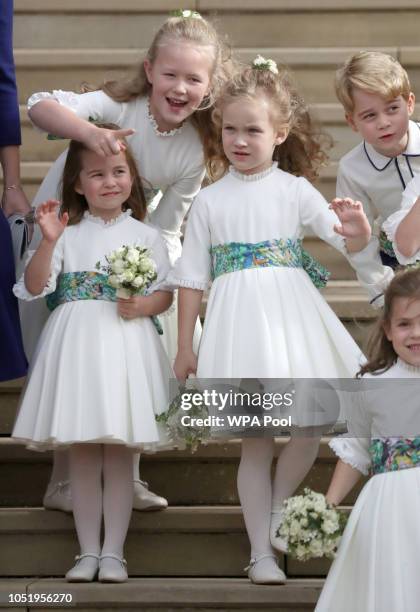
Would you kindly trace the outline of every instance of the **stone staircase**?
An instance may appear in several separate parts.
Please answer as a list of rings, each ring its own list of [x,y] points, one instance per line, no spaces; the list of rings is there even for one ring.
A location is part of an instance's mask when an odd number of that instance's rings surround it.
[[[280,562],[290,578],[284,587],[253,586],[244,578],[243,567],[248,563],[248,544],[238,502],[235,480],[240,451],[239,441],[214,442],[202,447],[194,454],[173,451],[142,459],[142,475],[155,490],[168,498],[171,506],[162,513],[133,513],[126,552],[131,578],[125,585],[68,585],[61,579],[78,549],[71,516],[42,510],[41,501],[50,470],[51,455],[29,452],[9,439],[22,381],[0,384],[0,608],[23,610],[7,597],[11,592],[35,598],[43,593],[70,593],[77,612],[97,610],[184,612],[219,610],[299,612],[313,610],[329,564],[322,560],[302,564],[283,557]],[[345,125],[343,113],[333,94],[332,79],[337,65],[359,48],[378,48],[394,54],[408,68],[414,91],[420,91],[420,50],[418,32],[420,5],[417,0],[298,0],[185,0],[182,7],[196,9],[215,20],[221,30],[229,34],[236,52],[246,61],[259,52],[291,66],[308,102],[334,140],[330,164],[323,172],[318,186],[328,200],[334,196],[336,168],[338,159],[359,141],[357,136]],[[180,6],[176,0],[15,0],[15,53],[22,119],[22,175],[28,197],[33,197],[49,166],[67,143],[47,140],[30,126],[24,105],[31,92],[57,88],[78,90],[81,81],[98,84],[106,77],[120,74],[136,63],[168,11]],[[345,259],[313,236],[306,239],[308,249],[332,271],[332,281],[324,291],[328,301],[358,342],[363,340],[374,313],[365,300]],[[325,492],[336,461],[324,439],[317,460],[304,484]],[[36,606],[36,610],[62,610],[63,604]],[[358,488],[343,502],[349,508],[357,496]],[[35,604],[22,604],[28,610],[35,609]],[[276,442],[280,453],[284,441]]]

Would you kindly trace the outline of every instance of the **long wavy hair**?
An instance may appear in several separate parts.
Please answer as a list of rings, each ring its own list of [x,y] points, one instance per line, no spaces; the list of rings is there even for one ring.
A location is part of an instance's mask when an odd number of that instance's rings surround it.
[[[420,267],[398,271],[389,285],[384,295],[384,308],[376,323],[368,340],[365,352],[367,356],[368,360],[362,367],[357,376],[361,376],[366,373],[381,374],[390,368],[396,361],[398,357],[394,349],[391,341],[386,337],[386,330],[390,325],[393,312],[393,306],[396,298],[407,298],[411,300],[420,300]]]
[[[204,98],[202,104],[191,116],[191,121],[199,135],[203,146],[205,158],[209,157],[213,152],[214,129],[211,119],[211,114],[214,103],[218,96],[221,88],[233,71],[234,61],[231,56],[231,50],[226,40],[219,34],[214,26],[203,18],[179,17],[169,17],[158,30],[145,56],[139,64],[134,75],[124,78],[105,81],[98,87],[93,87],[85,83],[81,86],[84,92],[100,89],[117,102],[129,102],[139,97],[151,95],[152,86],[148,80],[144,66],[144,59],[148,60],[152,66],[157,57],[160,48],[167,45],[185,43],[193,45],[210,54],[212,58],[212,64],[209,95]]]
[[[85,212],[89,209],[85,196],[76,192],[75,188],[82,169],[82,159],[81,152],[90,150],[82,143],[71,139],[69,147],[61,184],[61,195],[62,201],[61,212],[68,212],[69,216],[69,225],[75,225],[81,221]],[[127,143],[125,141],[126,149],[124,153],[133,181],[130,195],[122,207],[123,211],[130,209],[132,210],[132,216],[139,221],[143,221],[146,214],[147,206],[141,179],[138,170],[136,162]],[[98,123],[97,127],[114,130],[120,129],[116,124]]]
[[[213,152],[206,160],[208,174],[215,181],[226,173],[230,163],[223,150],[221,132],[223,110],[226,105],[240,98],[256,100],[262,96],[269,102],[270,113],[275,127],[287,127],[288,135],[285,141],[274,148],[273,161],[277,162],[279,168],[297,176],[304,176],[312,182],[317,178],[320,167],[326,164],[328,157],[327,151],[332,145],[332,140],[313,120],[303,99],[299,94],[288,69],[281,66],[277,75],[268,69],[264,70],[248,66],[241,66],[225,85],[217,101],[212,115],[216,128],[216,137],[211,148]]]

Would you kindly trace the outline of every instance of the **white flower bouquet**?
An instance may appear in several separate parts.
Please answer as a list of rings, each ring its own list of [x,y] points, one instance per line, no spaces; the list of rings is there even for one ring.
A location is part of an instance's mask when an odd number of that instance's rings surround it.
[[[107,265],[103,266],[98,261],[95,268],[108,274],[108,281],[109,285],[115,288],[117,297],[128,298],[134,295],[144,295],[147,289],[150,285],[157,277],[156,265],[151,256],[150,249],[136,245],[132,246],[128,246],[124,245],[106,256]]]
[[[282,521],[276,534],[287,541],[289,555],[300,561],[304,561],[317,557],[334,558],[339,543],[347,521],[347,516],[328,503],[323,493],[317,493],[305,487],[303,495],[298,495],[287,499],[284,503],[282,513]]]
[[[156,416],[156,421],[164,424],[167,430],[168,436],[173,444],[181,447],[185,446],[193,452],[195,452],[200,444],[211,438],[211,426],[197,423],[197,419],[204,421],[209,415],[208,410],[204,402],[200,405],[193,405],[188,411],[182,410],[183,394],[186,393],[190,396],[192,394],[201,394],[201,391],[197,389],[187,389],[183,387],[171,402],[167,411]],[[187,422],[182,423],[182,417],[188,417]]]

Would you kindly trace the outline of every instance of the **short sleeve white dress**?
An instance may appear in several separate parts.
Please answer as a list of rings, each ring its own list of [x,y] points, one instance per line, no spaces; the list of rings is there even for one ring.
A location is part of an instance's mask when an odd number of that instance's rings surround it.
[[[198,358],[197,376],[204,378],[325,378],[354,377],[360,366],[362,352],[301,267],[255,267],[222,274],[212,282]],[[273,166],[260,174],[244,175],[233,168],[219,181],[201,190],[192,207],[187,224],[182,256],[168,278],[174,285],[204,290],[210,285],[212,266],[210,248],[229,243],[255,243],[276,239],[303,239],[305,229],[309,229],[345,254],[367,281],[374,282],[376,274],[382,275],[382,265],[369,253],[346,254],[345,241],[332,230],[338,220],[321,194],[305,178],[297,178]]]
[[[169,445],[164,428],[155,422],[155,415],[165,411],[168,405],[168,382],[173,375],[169,361],[152,321],[148,316],[125,321],[118,315],[116,302],[99,299],[81,299],[60,304],[53,310],[42,332],[30,369],[12,436],[36,451],[70,445],[77,442],[92,443],[122,444],[147,450],[155,450]],[[136,244],[149,247],[157,268],[158,278],[149,289],[150,292],[161,288],[170,267],[165,245],[158,231],[132,218],[129,210],[110,223],[87,213],[80,223],[66,228],[59,240],[54,251],[49,282],[40,297],[54,292],[59,273],[94,271],[96,262],[106,263],[104,256],[125,244]],[[24,301],[36,299],[26,290],[23,277],[15,287],[15,294]]]
[[[83,119],[89,120],[114,123],[123,128],[133,128],[137,131],[127,139],[138,165],[140,175],[143,180],[146,197],[149,202],[149,214],[146,222],[157,227],[161,232],[167,246],[170,260],[172,265],[181,254],[181,225],[194,197],[198,192],[205,174],[202,144],[198,133],[190,121],[186,120],[180,127],[169,132],[160,132],[156,122],[149,110],[148,97],[141,97],[126,103],[115,102],[101,90],[82,94],[57,90],[51,93],[45,92],[34,94],[28,101],[29,108],[41,100],[51,98],[70,109]],[[43,304],[39,303],[39,308],[22,308],[21,313],[25,350],[31,355],[47,314],[46,310],[42,311]],[[67,153],[65,150],[58,158],[51,167],[39,189],[32,204],[35,207],[50,198],[60,198],[60,184]],[[171,360],[175,358],[177,341],[177,316],[173,309],[170,313],[160,318],[165,333],[161,338]],[[40,236],[36,231],[31,248],[35,248]],[[200,331],[198,327],[196,331],[198,341]]]
[[[418,558],[420,547],[420,435],[418,402],[420,382],[420,368],[412,366],[399,359],[393,366],[380,376],[365,375],[366,386],[358,402],[348,414],[348,434],[332,439],[330,445],[339,458],[364,474],[371,470],[373,475],[362,490],[354,506],[316,608],[316,612],[374,612],[393,611],[410,612],[418,609],[420,598],[420,582],[418,578]]]

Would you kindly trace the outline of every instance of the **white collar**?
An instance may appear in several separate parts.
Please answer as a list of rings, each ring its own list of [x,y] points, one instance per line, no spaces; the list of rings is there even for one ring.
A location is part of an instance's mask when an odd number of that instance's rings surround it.
[[[420,124],[410,120],[408,132],[409,136],[406,150],[400,155],[407,156],[420,156]],[[370,144],[364,141],[363,145],[365,153],[369,161],[374,168],[379,171],[383,170],[395,159],[392,157],[385,156],[376,151]]]

